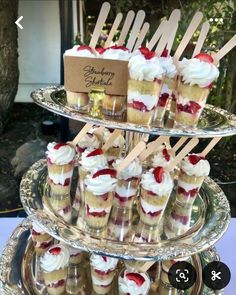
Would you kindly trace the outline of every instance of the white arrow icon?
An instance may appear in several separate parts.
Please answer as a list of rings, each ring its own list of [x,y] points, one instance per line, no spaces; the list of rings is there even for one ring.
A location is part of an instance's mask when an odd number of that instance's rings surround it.
[[[16,20],[15,24],[21,29],[23,29],[23,27],[20,23],[20,22],[23,18],[23,16],[21,16]]]

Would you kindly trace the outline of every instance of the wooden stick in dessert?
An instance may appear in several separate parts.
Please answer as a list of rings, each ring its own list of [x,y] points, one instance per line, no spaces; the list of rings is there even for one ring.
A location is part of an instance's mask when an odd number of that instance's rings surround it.
[[[164,31],[166,28],[168,22],[167,20],[163,20],[158,27],[155,32],[148,44],[147,48],[150,50],[154,49],[153,48],[156,44],[162,35]]]
[[[121,135],[122,131],[118,129],[115,129],[111,134],[106,142],[103,146],[102,149],[104,152],[104,153],[110,148],[117,137]]]
[[[167,172],[168,171],[172,171],[175,167],[189,152],[198,144],[199,140],[198,138],[192,138],[186,145],[177,155],[174,159],[170,164],[170,165],[166,167]]]
[[[160,145],[164,142],[168,140],[170,138],[167,136],[159,136],[155,141],[151,142],[148,144],[146,149],[140,154],[139,158],[142,163],[149,155],[150,155],[157,150]]]
[[[143,10],[139,10],[137,14],[132,28],[130,34],[126,47],[132,51],[133,47],[139,32],[145,18],[145,12]]]
[[[181,146],[185,143],[188,138],[189,137],[181,137],[175,145],[173,146],[172,150],[176,153]]]
[[[96,24],[93,32],[92,37],[89,44],[90,47],[95,48],[101,32],[108,15],[110,10],[111,5],[107,2],[104,2],[101,8]]]
[[[75,138],[74,138],[72,142],[66,142],[70,145],[74,147],[76,146],[76,145],[81,139],[92,127],[92,125],[87,123],[80,131]]]
[[[133,160],[139,156],[146,147],[146,146],[145,142],[141,141],[135,146],[135,147],[125,158],[118,166],[116,169],[117,171],[117,173],[119,173],[129,165]]]
[[[200,154],[202,157],[206,157],[206,156],[213,148],[221,139],[221,137],[215,137],[215,139],[214,137],[206,147]]]
[[[219,50],[213,57],[214,59],[214,63],[217,64],[219,63],[220,59],[221,59],[232,49],[236,46],[236,34]]]
[[[110,46],[110,45],[117,30],[120,24],[123,17],[122,13],[118,13],[116,16],[115,20],[110,31],[107,39],[105,43],[105,48]]]
[[[174,18],[175,16],[176,21],[176,25],[172,27],[171,32],[172,32],[169,37],[166,48],[167,49],[169,54],[170,54],[175,38],[178,27],[178,24],[180,20],[181,16],[181,11],[178,9],[176,9],[172,12],[175,12],[173,16]]]
[[[178,23],[180,18],[180,12],[178,9],[174,9],[176,10],[173,10],[170,16],[167,24],[160,40],[157,46],[155,51],[158,56],[160,56],[161,55],[169,40],[171,35],[172,35],[173,28],[178,27]]]
[[[147,21],[146,24],[145,22],[140,32],[137,40],[134,47],[133,51],[137,50],[140,46],[141,47],[143,41],[149,29],[150,25]]]
[[[187,45],[192,37],[192,36],[199,25],[203,17],[203,16],[202,12],[196,12],[194,16],[189,25],[178,47],[174,55],[174,59],[177,60],[179,60]]]
[[[134,11],[130,10],[127,14],[123,27],[121,31],[121,33],[117,44],[118,46],[122,46],[124,44],[125,40],[130,28],[132,23],[135,16],[135,15]]]
[[[203,23],[200,34],[197,41],[194,51],[192,55],[192,57],[193,57],[200,53],[205,40],[210,28],[209,22],[207,21]]]
[[[148,271],[153,264],[155,264],[156,261],[148,261],[146,262],[139,268],[139,272],[142,273],[144,273]]]

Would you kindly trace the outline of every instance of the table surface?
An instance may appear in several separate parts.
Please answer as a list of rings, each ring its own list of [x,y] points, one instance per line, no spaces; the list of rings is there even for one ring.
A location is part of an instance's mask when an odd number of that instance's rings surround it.
[[[221,261],[225,263],[230,269],[231,273],[231,280],[229,284],[225,289],[225,295],[236,295],[236,255],[234,254],[236,242],[236,234],[235,230],[236,226],[236,219],[231,219],[230,225],[227,231],[222,238],[218,241],[216,245],[217,251],[221,257]],[[11,234],[17,226],[23,219],[21,218],[0,218],[0,256],[7,241]]]

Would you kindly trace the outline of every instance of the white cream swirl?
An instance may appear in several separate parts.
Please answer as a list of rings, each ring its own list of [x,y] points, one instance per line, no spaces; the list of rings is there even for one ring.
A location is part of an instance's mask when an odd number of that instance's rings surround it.
[[[196,84],[203,88],[208,86],[219,77],[219,71],[217,67],[212,63],[204,62],[197,58],[188,59],[184,58],[179,64],[180,70],[180,74],[185,84],[195,85]]]
[[[101,169],[106,167],[107,165],[107,160],[104,154],[100,154],[95,156],[87,157],[87,155],[91,153],[94,150],[89,148],[83,152],[81,158],[79,162],[83,169],[84,169],[87,171],[93,171]]]
[[[79,46],[80,47],[79,45],[75,45],[74,47],[73,45],[73,48],[66,50],[64,54],[66,56],[84,57],[95,58],[95,57],[97,56],[88,49],[86,49],[78,50]]]
[[[137,158],[131,162],[128,166],[119,173],[118,178],[118,179],[122,179],[126,180],[132,177],[141,177],[142,171],[142,166],[139,160]],[[119,158],[121,159],[117,159],[113,164],[113,168],[114,166],[115,170],[124,159],[123,158]]]
[[[89,147],[92,148],[96,149],[99,148],[100,144],[99,140],[98,139],[95,134],[86,133],[84,137],[79,141],[77,145],[81,148],[84,149]]]
[[[98,176],[94,178],[93,179],[93,174],[90,174],[86,176],[85,181],[85,185],[87,190],[91,192],[95,195],[102,195],[106,193],[114,191],[117,181],[118,180],[112,177],[108,174]]]
[[[131,295],[147,295],[150,288],[150,280],[146,273],[144,273],[132,272],[132,274],[138,273],[137,274],[142,276],[144,280],[143,284],[140,286],[134,281],[127,278],[127,274],[128,274],[131,272],[126,270],[124,272],[124,277],[120,276],[119,277],[118,284],[119,282],[119,290],[123,293],[127,294],[128,293]]]
[[[108,48],[102,55],[102,58],[106,59],[119,60],[128,61],[131,55],[129,51],[130,50],[125,50],[112,48]]]
[[[106,271],[111,270],[116,268],[118,261],[118,259],[106,256],[96,255],[98,254],[92,254],[90,258],[90,263],[94,269],[100,270],[102,271]]]
[[[194,176],[198,176],[205,177],[209,175],[210,169],[210,165],[208,161],[206,159],[202,159],[197,163],[195,165],[190,162],[189,160],[189,156],[186,156],[181,162],[180,167],[187,175]],[[192,155],[196,155],[197,156],[196,154],[192,154]]]
[[[43,270],[47,272],[52,272],[52,271],[61,269],[67,267],[69,263],[70,254],[68,248],[64,245],[60,245],[62,244],[58,245],[55,245],[50,247],[47,251],[40,259],[40,263]],[[60,251],[57,255],[53,254],[53,248],[58,248],[62,249]]]
[[[137,54],[137,55],[132,56],[129,61],[128,68],[129,66],[129,73],[130,77],[132,80],[136,80],[143,81],[143,80],[148,81],[153,81],[157,78],[158,79],[163,79],[164,70],[161,65],[157,57],[154,57],[148,60],[142,55]]]
[[[163,68],[165,72],[165,75],[169,78],[174,78],[176,76],[177,72],[177,70],[175,64],[173,62],[173,58],[170,56],[166,57],[160,57],[159,59],[160,63]]]
[[[166,159],[163,153],[163,151],[161,151],[153,156],[152,161],[152,167],[155,167],[153,168],[160,166],[160,167],[164,167],[164,168],[168,166],[173,160],[173,156],[169,153],[167,149],[167,153],[168,152],[170,158],[169,157],[169,161]]]
[[[54,148],[58,145],[56,142],[52,142],[47,145],[47,150],[46,154],[47,156],[53,164],[62,165],[68,164],[69,163],[74,159],[75,155],[75,149],[70,146],[66,144],[61,146],[57,149],[58,148]]]
[[[148,191],[150,191],[156,194],[161,196],[163,195],[170,194],[173,188],[174,184],[169,172],[165,171],[164,170],[163,179],[161,183],[158,183],[155,179],[153,172],[154,169],[150,169],[150,170],[143,174],[142,177],[141,184],[144,189]]]

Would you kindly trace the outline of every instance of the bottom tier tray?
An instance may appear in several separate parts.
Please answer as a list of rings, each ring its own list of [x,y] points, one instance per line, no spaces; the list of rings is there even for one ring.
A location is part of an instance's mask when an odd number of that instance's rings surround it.
[[[31,220],[25,219],[15,230],[11,236],[6,246],[0,259],[0,294],[5,295],[9,294],[14,295],[24,294],[26,295],[47,294],[46,289],[42,281],[37,281],[35,274],[35,256],[33,244],[30,233]],[[223,294],[223,291],[214,292],[205,287],[201,280],[202,268],[208,263],[215,260],[220,260],[214,249],[213,249],[192,256],[191,261],[197,272],[197,280],[193,288],[186,291],[178,291],[162,283],[159,278],[161,274],[160,267],[160,263],[156,262],[155,274],[156,278],[153,282],[150,290],[149,295],[175,295],[179,294],[190,295],[219,295]],[[89,254],[84,252],[83,263],[76,267],[72,265],[69,269],[69,273],[75,276],[77,280],[73,280],[72,276],[68,276],[67,283],[67,294],[93,295],[93,293],[88,259]],[[118,295],[117,286],[117,276],[113,283],[112,295]],[[120,260],[120,267],[122,267],[123,262]],[[152,279],[153,276],[153,272],[149,274]],[[157,290],[162,290],[161,293]]]

